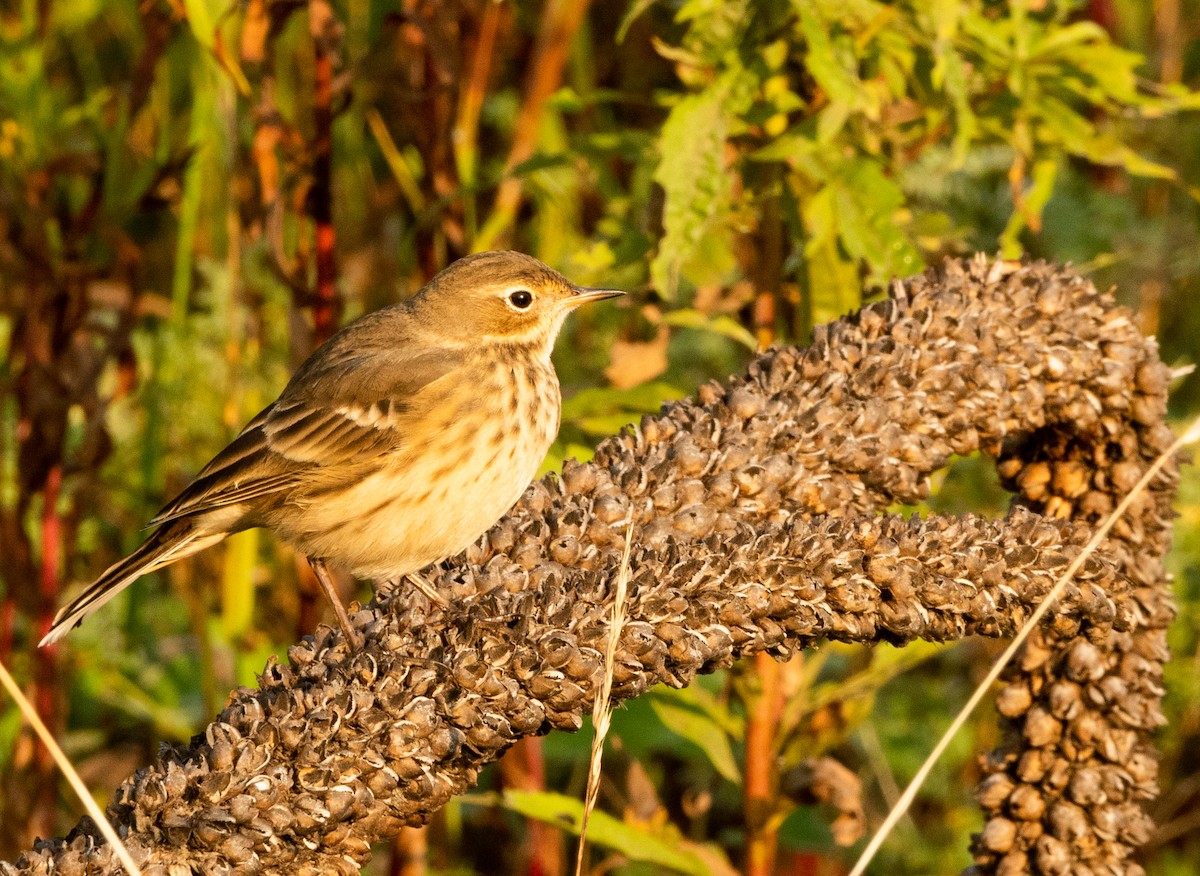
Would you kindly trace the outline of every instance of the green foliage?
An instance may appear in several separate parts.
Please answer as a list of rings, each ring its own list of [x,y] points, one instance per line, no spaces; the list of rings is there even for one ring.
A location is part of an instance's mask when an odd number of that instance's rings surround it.
[[[1175,364],[1200,357],[1200,193],[1199,6],[1182,3],[1177,45],[1140,43],[1152,31],[1142,3],[835,0],[644,0],[593,7],[578,26],[552,17],[571,4],[418,4],[403,15],[374,0],[333,3],[334,26],[316,44],[305,5],[209,0],[164,4],[111,0],[42,4],[26,1],[0,14],[0,482],[6,606],[39,606],[44,482],[18,466],[30,428],[61,414],[62,441],[39,448],[63,467],[61,585],[83,582],[134,545],[143,522],[277,392],[312,345],[319,239],[312,203],[324,192],[332,198],[337,298],[344,320],[407,295],[452,258],[483,247],[512,246],[545,258],[583,283],[631,289],[626,305],[572,318],[555,358],[566,391],[562,433],[545,466],[589,457],[597,441],[709,380],[742,370],[759,343],[805,341],[812,326],[859,307],[864,297],[946,255],[981,250],[1073,261],[1122,291]],[[184,739],[312,620],[289,552],[250,534],[136,586],[71,637],[59,674],[63,725],[77,761],[97,763],[128,739],[148,754],[161,739]],[[621,872],[725,872],[748,842],[744,799],[747,725],[762,706],[762,680],[739,668],[682,691],[656,691],[617,714],[608,772],[649,775],[655,790],[639,795],[657,822],[617,816],[622,795],[610,787],[591,837],[632,862]],[[874,814],[888,769],[905,779],[986,654],[970,647],[856,650],[832,646],[786,668],[789,696],[767,755],[778,773],[825,752],[861,769]],[[961,741],[885,866],[895,874],[957,871],[977,819],[970,800],[971,755],[991,742],[988,716]],[[1170,667],[1165,783],[1193,781],[1197,718],[1190,657]],[[1194,655],[1200,621],[1194,478],[1185,481],[1176,554],[1182,621],[1171,635],[1176,654]],[[1008,502],[984,459],[956,460],[923,513],[1002,512]],[[769,814],[785,851],[838,858],[823,812],[780,795]],[[13,711],[0,707],[0,771],[9,789],[37,785]],[[331,172],[324,179],[313,155],[321,118],[314,70],[321,50],[331,58]],[[21,676],[37,679],[35,614],[23,611],[0,636]],[[549,784],[577,797],[582,740],[546,740]],[[578,813],[563,797],[507,791],[491,803],[555,824]],[[1187,836],[1149,862],[1152,872],[1175,873],[1200,844]],[[38,367],[69,389],[47,401],[22,389]],[[1174,396],[1179,413],[1200,408],[1200,379],[1189,376]],[[560,41],[571,49],[560,69],[546,61]],[[1088,17],[1111,4],[1117,27]],[[518,182],[516,207],[498,200]]]
[[[600,811],[591,813],[588,826],[588,838],[591,843],[611,849],[630,862],[658,865],[653,872],[675,872],[704,876],[716,873],[733,873],[727,862],[717,870],[713,856],[720,858],[720,851],[691,848],[670,825],[635,824]],[[578,835],[583,813],[583,803],[580,799],[556,793],[509,791],[477,801],[491,805],[499,805],[510,811],[550,824]]]
[[[1104,30],[1092,22],[1072,21],[1069,4],[1036,15],[1015,3],[1008,15],[985,3],[886,4],[867,1],[752,5],[687,3],[675,17],[689,25],[680,43],[660,50],[675,63],[692,92],[673,106],[662,131],[662,156],[654,177],[665,189],[664,231],[650,275],[670,295],[680,275],[698,285],[718,278],[738,232],[748,223],[745,203],[727,198],[730,179],[754,177],[746,162],[782,164],[788,227],[800,231],[792,259],[799,281],[824,319],[845,311],[862,286],[880,287],[891,277],[919,271],[929,255],[960,246],[954,235],[930,235],[946,206],[917,203],[904,188],[905,168],[931,150],[946,150],[947,171],[965,168],[970,151],[1002,146],[1013,200],[1004,230],[990,245],[1013,257],[1024,250],[1023,231],[1038,231],[1060,167],[1072,157],[1120,167],[1136,175],[1175,179],[1175,170],[1144,156],[1124,139],[1112,120],[1123,117],[1153,118],[1196,105],[1197,96],[1179,88],[1151,93],[1139,87],[1137,72],[1143,56],[1114,45]],[[689,259],[705,254],[690,271]]]
[[[744,736],[745,722],[733,713],[711,692],[698,684],[682,690],[659,688],[647,693],[647,699],[657,719],[674,734],[690,743],[705,757],[720,776],[735,785],[741,785],[742,776],[733,751],[735,743]]]

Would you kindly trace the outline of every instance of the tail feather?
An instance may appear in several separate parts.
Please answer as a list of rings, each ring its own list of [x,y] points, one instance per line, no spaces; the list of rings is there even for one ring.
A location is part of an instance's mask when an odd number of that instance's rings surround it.
[[[227,532],[212,533],[200,530],[188,519],[173,522],[157,530],[133,553],[113,565],[71,602],[56,613],[52,627],[39,644],[39,648],[59,641],[85,618],[138,578],[225,539]]]

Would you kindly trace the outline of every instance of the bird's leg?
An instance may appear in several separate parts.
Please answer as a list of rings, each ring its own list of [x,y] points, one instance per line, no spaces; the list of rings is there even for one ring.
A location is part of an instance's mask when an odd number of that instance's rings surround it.
[[[348,615],[327,568],[323,560],[310,556],[308,560],[316,578],[334,611],[342,631],[351,647],[358,648],[363,644],[362,639],[351,623]]]
[[[428,583],[423,577],[416,573],[409,573],[404,577],[422,593],[435,604],[444,609],[449,608],[450,604],[448,600]]]

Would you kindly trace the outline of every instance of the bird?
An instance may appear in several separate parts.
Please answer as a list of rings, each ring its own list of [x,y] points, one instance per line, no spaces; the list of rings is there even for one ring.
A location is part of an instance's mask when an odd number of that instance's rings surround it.
[[[330,566],[374,582],[409,580],[436,603],[447,601],[416,572],[466,549],[512,507],[534,477],[559,429],[562,396],[550,353],[566,317],[579,306],[625,294],[621,290],[580,287],[534,257],[510,250],[467,255],[440,271],[415,296],[360,317],[330,337],[302,363],[278,397],[246,425],[148,525],[156,528],[134,552],[111,566],[58,613],[40,645],[55,643],[137,578],[210,547],[237,531],[263,526],[306,557],[350,644],[361,644],[332,582]]]

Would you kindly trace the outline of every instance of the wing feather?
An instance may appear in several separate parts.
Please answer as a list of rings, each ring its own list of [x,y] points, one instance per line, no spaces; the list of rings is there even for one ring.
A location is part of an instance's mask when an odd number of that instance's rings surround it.
[[[254,505],[271,500],[319,477],[325,483],[341,466],[349,482],[377,457],[403,452],[415,412],[413,401],[424,388],[450,373],[463,357],[458,351],[435,350],[416,357],[393,350],[341,357],[334,348],[324,362],[310,360],[301,368],[277,401],[265,409],[197,475],[196,479],[154,517],[151,526],[193,515],[241,505]]]
[[[306,408],[300,416],[288,411],[282,412],[278,422],[274,417],[268,418],[264,427],[267,448],[297,463],[329,465],[361,460],[366,457],[397,450],[403,440],[404,434],[388,422],[370,419],[364,408],[342,406],[337,409],[325,408]]]

